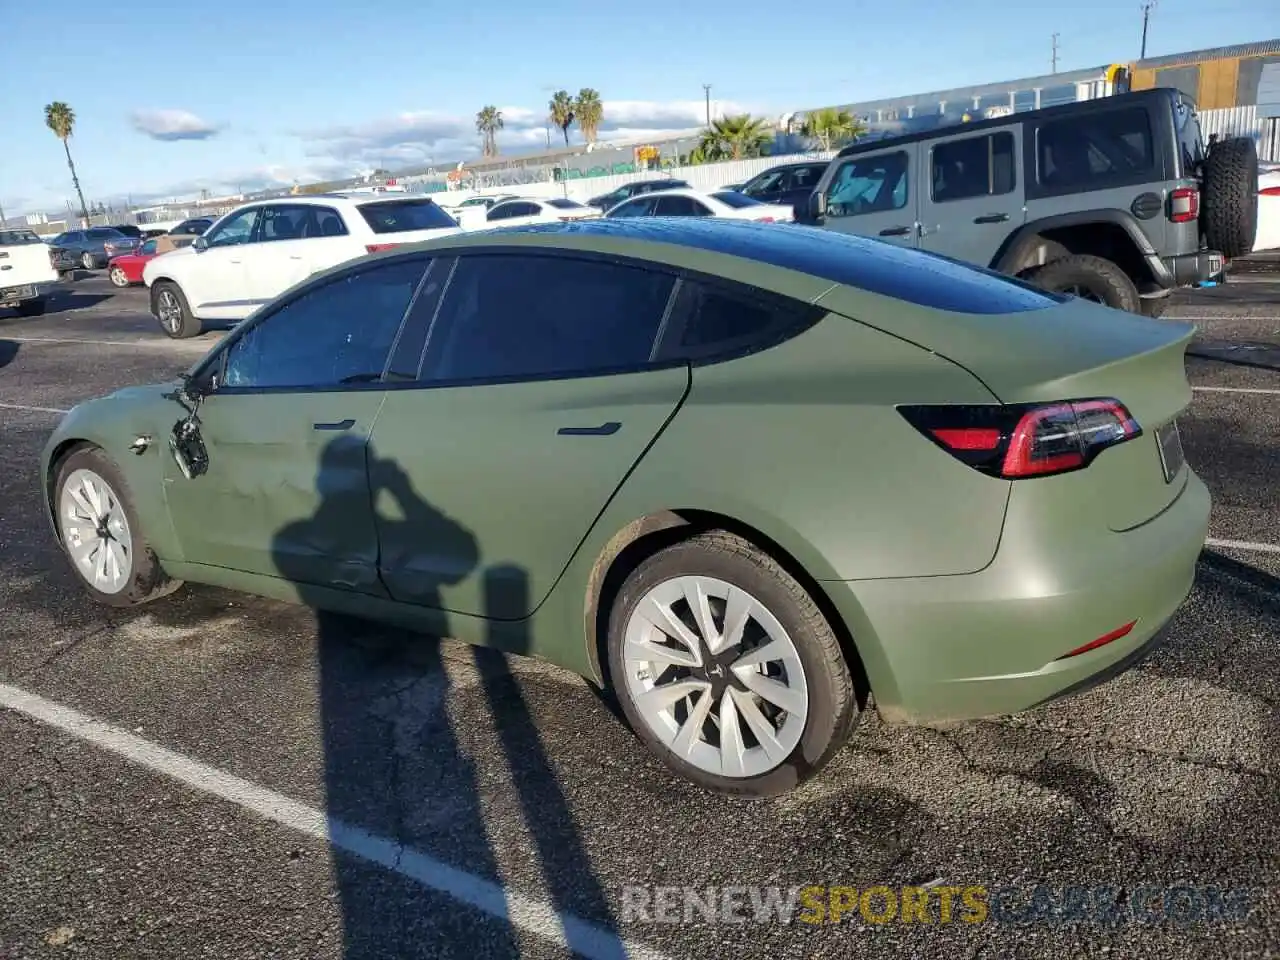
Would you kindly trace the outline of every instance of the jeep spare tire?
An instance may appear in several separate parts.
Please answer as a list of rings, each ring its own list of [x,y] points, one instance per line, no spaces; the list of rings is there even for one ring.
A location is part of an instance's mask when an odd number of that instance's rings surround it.
[[[1231,260],[1251,253],[1255,243],[1258,213],[1258,167],[1257,146],[1252,138],[1242,137],[1217,142],[1210,150],[1204,166],[1203,198],[1200,216],[1208,246]]]

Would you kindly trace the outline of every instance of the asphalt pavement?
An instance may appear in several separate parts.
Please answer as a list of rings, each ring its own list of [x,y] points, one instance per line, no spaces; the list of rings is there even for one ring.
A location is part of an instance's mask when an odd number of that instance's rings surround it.
[[[1168,318],[1193,318],[1200,330],[1187,365],[1196,397],[1181,425],[1188,458],[1215,496],[1209,541],[1192,595],[1173,623],[1169,643],[1138,668],[1091,692],[1026,715],[938,728],[892,728],[871,717],[820,778],[785,799],[752,803],[711,797],[666,774],[583,681],[549,666],[355,621],[328,619],[279,603],[193,586],[136,611],[107,610],[88,601],[61,557],[39,505],[37,454],[61,410],[122,385],[166,379],[195,361],[221,334],[175,343],[162,336],[140,290],[114,291],[99,276],[79,281],[39,320],[0,312],[0,779],[0,958],[276,958],[699,957],[1144,957],[1268,957],[1280,953],[1280,721],[1280,283],[1255,280],[1179,296]],[[889,913],[878,886],[924,888],[931,922]],[[788,924],[768,915],[769,889],[811,888]],[[812,923],[815,902],[845,908],[841,922]],[[979,887],[986,917],[959,905]],[[1146,905],[1141,911],[1100,910],[1101,901]],[[745,905],[740,923],[723,906],[728,895]],[[939,908],[946,891],[956,891],[949,918]]]

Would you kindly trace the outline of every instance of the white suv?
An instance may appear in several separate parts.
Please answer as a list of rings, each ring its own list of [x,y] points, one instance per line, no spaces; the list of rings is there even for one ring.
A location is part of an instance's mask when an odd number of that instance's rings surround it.
[[[151,309],[170,338],[185,338],[200,334],[203,320],[239,320],[314,273],[354,258],[402,244],[459,232],[459,224],[429,198],[402,194],[356,194],[330,193],[255,202],[240,207],[218,220],[191,245],[165,254],[146,263],[142,279],[150,291]]]

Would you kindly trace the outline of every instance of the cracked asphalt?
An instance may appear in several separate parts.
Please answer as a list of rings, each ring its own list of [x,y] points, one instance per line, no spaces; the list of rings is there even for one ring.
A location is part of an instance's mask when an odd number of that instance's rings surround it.
[[[1268,957],[1280,954],[1280,721],[1280,554],[1255,547],[1280,544],[1280,394],[1239,391],[1280,390],[1280,282],[1236,283],[1179,297],[1167,317],[1192,317],[1201,329],[1187,369],[1198,392],[1182,427],[1188,458],[1215,495],[1210,538],[1256,546],[1206,549],[1193,593],[1173,624],[1169,643],[1139,667],[1088,693],[1030,714],[934,729],[890,727],[871,717],[821,778],[782,800],[748,804],[705,795],[666,774],[582,680],[548,666],[214,589],[191,587],[137,611],[104,610],[84,597],[39,512],[37,455],[60,410],[116,387],[165,378],[190,365],[219,335],[174,344],[158,333],[140,290],[114,291],[99,277],[77,281],[44,319],[0,316],[0,682],[112,726],[41,720],[0,706],[0,958],[563,958],[570,944],[604,957],[569,916],[624,937],[637,955],[702,958],[910,956],[914,958],[1125,957]],[[928,886],[1010,892],[986,922],[929,922],[871,922],[856,908],[839,923],[643,921],[627,915],[627,888]],[[1039,887],[1058,893],[1073,886],[1110,898],[1189,887],[1169,902],[1203,906],[1203,890],[1245,891],[1247,912],[1151,918],[1018,919]],[[505,891],[515,924],[474,905],[494,884]],[[394,845],[394,870],[357,855],[381,837]],[[285,801],[337,824],[330,842]],[[412,875],[411,858],[432,876],[454,867],[445,891]]]

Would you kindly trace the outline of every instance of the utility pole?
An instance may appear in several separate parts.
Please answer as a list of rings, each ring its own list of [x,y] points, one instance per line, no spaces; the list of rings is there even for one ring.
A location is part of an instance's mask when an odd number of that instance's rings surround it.
[[[4,227],[6,223],[6,218],[3,209],[2,204],[0,204],[0,228]]]
[[[706,104],[706,125],[709,129],[711,125],[710,91],[711,89],[711,84],[703,84]]]
[[[1052,50],[1051,55],[1052,73],[1056,74],[1058,61],[1058,42],[1060,34],[1055,32],[1052,36]]]
[[[1156,4],[1156,0],[1147,0],[1142,5],[1142,30],[1141,41],[1140,60],[1145,59],[1146,55],[1148,28],[1150,13]]]

